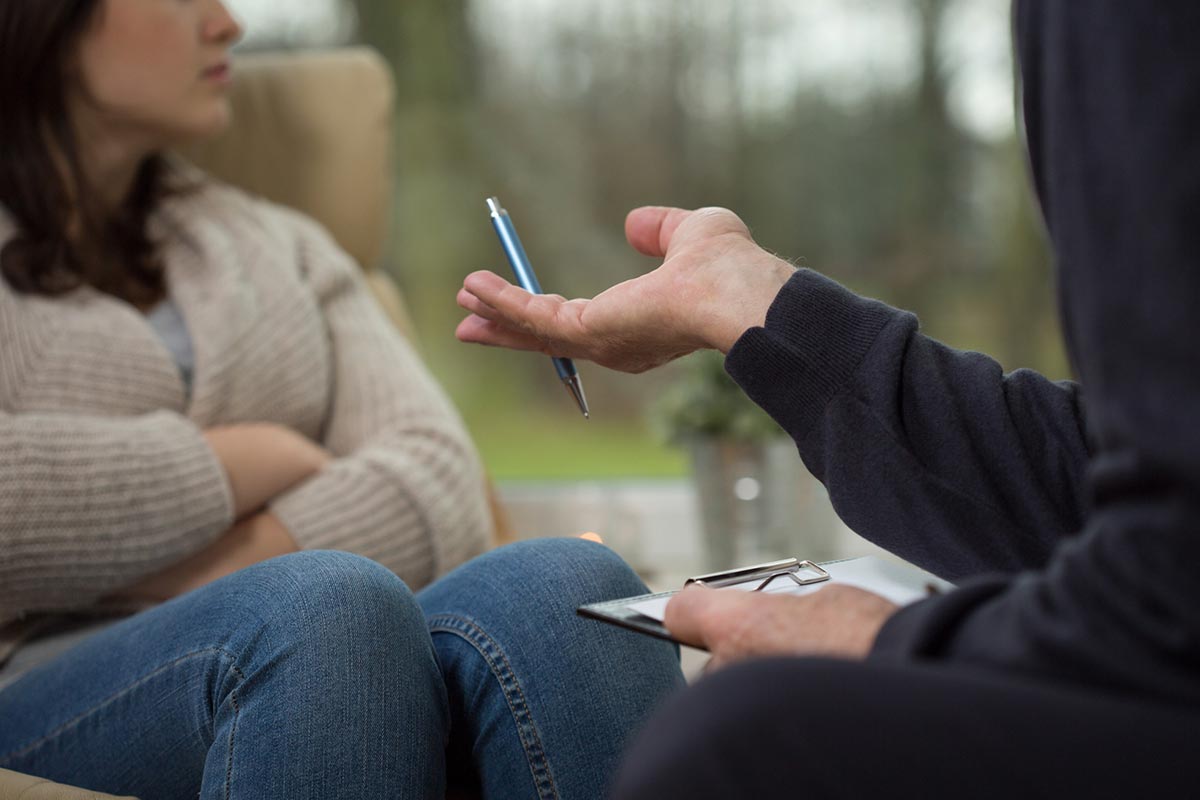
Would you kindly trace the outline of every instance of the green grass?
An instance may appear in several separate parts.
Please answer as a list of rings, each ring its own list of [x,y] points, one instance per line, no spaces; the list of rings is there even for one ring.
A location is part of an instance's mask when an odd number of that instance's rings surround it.
[[[620,417],[605,405],[590,421],[583,418],[556,382],[548,360],[541,357],[486,348],[471,348],[452,341],[448,336],[427,336],[423,355],[463,416],[493,480],[568,480],[630,478],[673,478],[687,476],[689,469],[686,452],[666,444],[650,431],[644,413],[625,407]],[[587,381],[618,380],[618,388],[609,387],[608,395],[619,395],[629,387],[621,387],[619,381],[633,382],[632,376],[612,376],[593,366],[587,374]],[[430,330],[452,331],[458,315],[430,326]],[[550,390],[540,397],[533,387]]]
[[[587,421],[577,415],[548,415],[537,418],[517,413],[489,415],[486,419],[476,415],[468,415],[467,421],[491,477],[496,480],[564,480],[641,477],[679,477],[687,474],[686,454],[681,450],[658,442],[644,426],[633,423]]]

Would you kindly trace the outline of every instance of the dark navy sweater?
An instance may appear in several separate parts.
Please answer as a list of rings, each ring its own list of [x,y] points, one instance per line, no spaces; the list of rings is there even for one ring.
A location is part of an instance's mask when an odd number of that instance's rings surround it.
[[[764,327],[749,330],[729,353],[726,369],[794,437],[806,466],[827,486],[838,514],[857,532],[919,565],[960,583],[959,590],[905,607],[886,624],[875,643],[873,658],[933,661],[1194,706],[1200,705],[1200,4],[1194,0],[1026,0],[1015,14],[1026,131],[1034,178],[1055,254],[1064,333],[1079,383],[1053,382],[1025,369],[1005,375],[995,361],[976,353],[957,351],[921,334],[915,316],[854,294],[814,272],[801,269],[776,297]]]

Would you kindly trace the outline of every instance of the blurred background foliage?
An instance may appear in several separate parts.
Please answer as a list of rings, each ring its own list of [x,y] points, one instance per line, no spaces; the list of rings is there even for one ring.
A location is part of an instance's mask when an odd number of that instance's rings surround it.
[[[397,199],[390,267],[408,296],[426,357],[463,412],[493,475],[501,479],[682,475],[686,458],[651,430],[649,408],[680,379],[684,364],[635,378],[580,365],[594,415],[584,423],[544,357],[469,347],[455,342],[455,292],[465,274],[482,267],[508,273],[487,217],[484,199],[494,193],[508,206],[547,291],[585,297],[656,266],[624,243],[623,216],[636,205],[726,206],[739,212],[764,247],[919,316],[925,332],[956,347],[986,351],[1008,368],[1033,367],[1053,377],[1068,377],[1055,315],[1051,269],[1016,127],[1007,0],[425,0],[232,0],[249,29],[248,48],[295,47],[365,42],[379,49],[394,65],[398,79]]]

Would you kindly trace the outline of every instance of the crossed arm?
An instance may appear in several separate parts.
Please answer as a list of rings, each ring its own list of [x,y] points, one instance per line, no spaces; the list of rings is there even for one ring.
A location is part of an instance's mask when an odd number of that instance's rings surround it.
[[[311,441],[281,424],[259,423],[204,430],[181,414],[167,409],[126,418],[0,410],[0,542],[0,623],[28,613],[73,611],[108,596],[152,600],[173,596],[258,561],[298,549],[349,550],[379,561],[417,587],[484,548],[491,530],[480,463],[461,421],[414,351],[378,310],[352,261],[313,223],[278,211],[264,218],[279,247],[295,247],[298,277],[308,284],[320,309],[331,352],[331,391],[320,443]]]
[[[271,501],[315,475],[331,461],[332,457],[326,450],[286,427],[263,423],[221,427],[205,431],[204,438],[219,462],[229,484],[237,521],[215,541],[199,552],[150,576],[119,592],[119,596],[136,600],[161,601],[180,595],[256,563],[299,550],[291,534],[275,515],[265,509]]]

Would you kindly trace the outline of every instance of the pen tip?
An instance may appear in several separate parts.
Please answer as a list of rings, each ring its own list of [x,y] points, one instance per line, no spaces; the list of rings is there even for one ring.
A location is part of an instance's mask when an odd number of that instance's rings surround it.
[[[582,383],[577,374],[573,374],[562,379],[564,384],[578,405],[579,409],[586,419],[590,419],[590,409],[583,388]]]

